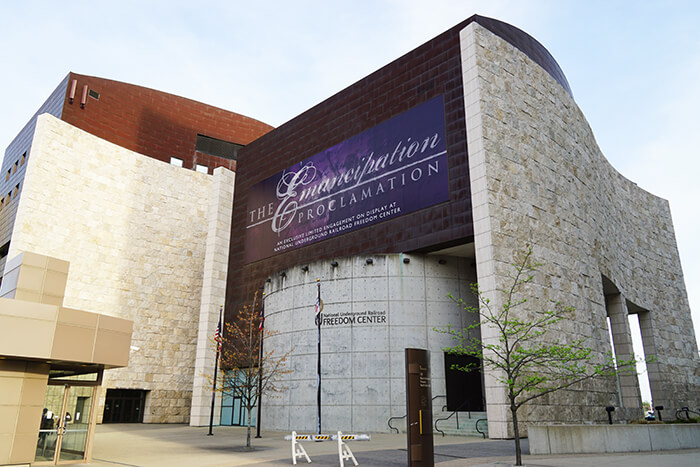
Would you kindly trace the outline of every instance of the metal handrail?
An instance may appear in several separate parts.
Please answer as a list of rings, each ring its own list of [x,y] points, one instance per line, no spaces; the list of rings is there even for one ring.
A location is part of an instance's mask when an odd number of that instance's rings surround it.
[[[486,433],[480,430],[479,429],[479,422],[483,421],[487,421],[487,419],[483,418],[480,419],[479,418],[475,424],[475,429],[478,433],[482,434],[484,440],[485,438],[486,440]]]
[[[390,429],[391,430],[395,430],[397,434],[401,432],[391,424],[392,420],[396,420],[406,418],[407,414],[402,415],[404,416],[399,416],[391,417],[389,418],[387,423]],[[441,397],[446,398],[446,395],[436,395],[430,400],[433,401],[436,399]]]
[[[442,434],[443,438],[445,435],[445,433],[437,427],[438,422],[443,421],[450,419],[453,415],[457,414],[456,417],[457,425],[457,429],[459,429],[459,416],[458,412],[466,405],[468,401],[464,401],[460,406],[449,415],[446,417],[438,419],[434,422],[434,430]],[[471,418],[471,410],[469,410],[469,418]]]
[[[680,414],[684,414],[686,420],[690,420],[690,413],[693,413],[700,416],[700,412],[698,412],[688,407],[681,407],[680,409],[676,410],[675,417],[676,415],[676,419],[681,420],[684,418],[680,416],[678,415]]]
[[[434,428],[437,432],[441,433],[444,438],[445,434],[445,433],[437,427],[437,423],[440,421],[448,420],[449,419],[454,415],[455,415],[456,411],[453,411],[450,415],[444,418],[437,419],[434,424]],[[457,424],[457,425],[459,429],[459,424]]]
[[[406,418],[407,416],[407,414],[402,415],[404,416],[400,416],[390,417],[387,422],[390,429],[391,430],[395,430],[397,434],[401,432],[391,424],[392,420],[397,419],[395,420]]]

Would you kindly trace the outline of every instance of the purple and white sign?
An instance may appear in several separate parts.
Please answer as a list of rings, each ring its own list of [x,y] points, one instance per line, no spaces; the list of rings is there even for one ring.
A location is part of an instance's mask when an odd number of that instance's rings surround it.
[[[248,263],[323,240],[449,200],[443,99],[439,96],[307,159],[255,185],[250,189],[246,220],[245,259]]]

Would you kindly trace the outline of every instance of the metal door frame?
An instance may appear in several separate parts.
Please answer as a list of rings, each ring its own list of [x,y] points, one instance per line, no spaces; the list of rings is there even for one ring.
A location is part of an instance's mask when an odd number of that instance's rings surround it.
[[[39,461],[32,462],[32,465],[63,465],[83,463],[87,463],[91,461],[91,445],[94,435],[96,420],[96,415],[97,401],[102,380],[102,370],[97,373],[97,381],[70,380],[69,382],[58,379],[53,381],[49,379],[47,386],[63,386],[64,388],[56,442],[53,460]],[[60,460],[60,456],[63,439],[66,429],[66,423],[65,416],[70,395],[70,391],[72,387],[93,387],[92,394],[89,406],[90,413],[88,423],[88,429],[85,442],[84,454],[82,459],[72,460]]]

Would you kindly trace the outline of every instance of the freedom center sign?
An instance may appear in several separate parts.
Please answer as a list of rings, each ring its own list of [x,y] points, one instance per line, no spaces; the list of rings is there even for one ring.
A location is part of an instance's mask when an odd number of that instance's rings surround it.
[[[247,209],[245,261],[249,263],[287,251],[308,245],[449,200],[443,98],[439,96],[311,157],[256,184],[250,189]]]

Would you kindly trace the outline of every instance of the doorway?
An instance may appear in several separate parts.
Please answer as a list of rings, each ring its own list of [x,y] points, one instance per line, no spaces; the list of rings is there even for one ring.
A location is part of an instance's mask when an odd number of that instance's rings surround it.
[[[222,401],[220,421],[220,425],[225,426],[247,426],[247,411],[242,402],[242,398],[233,395],[225,391],[222,395]],[[256,426],[256,419],[257,413],[256,406],[251,411],[251,426]]]
[[[480,412],[485,410],[483,384],[480,360],[473,356],[449,353],[444,353],[444,362],[445,368],[447,411],[473,411]],[[453,368],[454,366],[463,367],[471,367],[471,371],[465,371]]]
[[[35,457],[35,463],[53,464],[84,461],[90,440],[91,428],[94,424],[94,406],[96,387],[90,386],[54,385],[50,382],[46,393]]]
[[[145,405],[146,393],[148,391],[133,389],[107,389],[103,417],[103,423],[143,423],[143,410]]]

